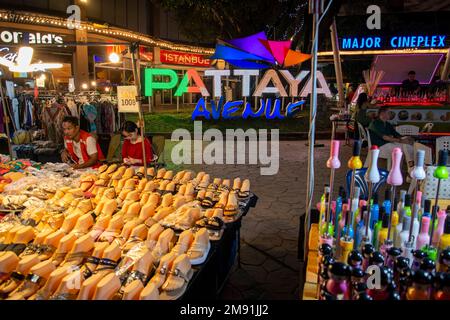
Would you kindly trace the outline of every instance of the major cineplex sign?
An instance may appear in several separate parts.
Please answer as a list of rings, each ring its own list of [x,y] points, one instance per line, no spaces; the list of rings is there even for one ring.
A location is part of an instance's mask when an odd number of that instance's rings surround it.
[[[195,69],[188,69],[181,81],[173,69],[150,68],[145,70],[145,96],[153,96],[156,90],[168,90],[175,89],[174,96],[179,97],[186,93],[192,93],[201,94],[202,98],[198,101],[192,116],[194,120],[201,117],[207,119],[228,119],[237,118],[236,113],[242,110],[241,118],[255,118],[264,116],[268,119],[282,119],[288,116],[305,103],[304,99],[312,92],[312,81],[309,71],[302,71],[294,77],[289,70],[278,70],[270,69],[261,74],[261,70],[249,69],[221,70],[204,70],[204,77],[211,77],[213,86],[211,92]],[[224,90],[224,83],[227,77],[239,78],[242,86],[242,97],[253,97],[260,98],[259,108],[255,111],[250,102],[244,102],[244,100],[232,101],[226,101],[222,98]],[[322,73],[318,71],[316,76],[317,82],[317,93],[328,97],[332,96],[327,83]],[[285,115],[281,111],[281,98],[293,98],[291,102],[287,105]],[[257,76],[259,80],[252,94],[250,90],[251,80]],[[205,98],[210,98],[211,110],[207,108]],[[300,84],[305,80],[305,84],[300,89]]]
[[[385,37],[374,36],[346,37],[342,38],[341,43],[341,50],[356,49],[403,49],[426,48],[446,48],[446,35],[417,35],[401,36],[397,36]]]
[[[51,33],[31,32],[12,31],[8,30],[2,30],[0,33],[0,39],[1,43],[6,44],[18,44],[23,43],[26,38],[29,44],[64,44],[63,36]]]

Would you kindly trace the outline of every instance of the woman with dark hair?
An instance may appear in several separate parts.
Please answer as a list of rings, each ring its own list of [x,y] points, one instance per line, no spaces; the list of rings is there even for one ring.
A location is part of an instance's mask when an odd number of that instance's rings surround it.
[[[144,161],[143,152],[141,142],[140,128],[134,122],[130,121],[126,121],[122,127],[122,134],[124,138],[124,141],[122,149],[122,156],[124,164],[135,165],[143,165]],[[146,138],[144,138],[144,142],[146,158],[147,164],[151,162],[153,155],[150,141]]]
[[[355,120],[359,123],[365,128],[369,126],[372,119],[367,116],[367,108],[369,103],[368,100],[368,96],[367,94],[363,92],[364,93],[360,93],[357,99],[356,108],[356,115]]]

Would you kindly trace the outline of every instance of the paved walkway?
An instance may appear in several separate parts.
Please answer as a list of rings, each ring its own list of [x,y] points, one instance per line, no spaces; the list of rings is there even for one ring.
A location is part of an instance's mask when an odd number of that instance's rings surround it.
[[[260,176],[260,165],[216,165],[204,166],[197,165],[183,166],[198,171],[202,170],[208,173],[213,177],[232,178],[238,177],[251,179],[251,189],[259,198],[256,208],[252,208],[247,216],[243,220],[241,232],[241,269],[236,265],[222,294],[222,299],[276,299],[290,300],[300,299],[299,282],[300,263],[297,257],[299,218],[305,212],[308,148],[305,141],[280,141],[280,168],[278,174],[273,176]],[[314,202],[318,201],[323,190],[323,185],[329,181],[329,171],[326,167],[326,161],[329,156],[329,141],[317,141],[324,146],[315,148],[315,160],[316,172],[315,187],[316,192]],[[342,147],[341,157],[344,168],[351,154],[351,147]],[[346,170],[339,170],[336,174],[336,188],[343,183]]]

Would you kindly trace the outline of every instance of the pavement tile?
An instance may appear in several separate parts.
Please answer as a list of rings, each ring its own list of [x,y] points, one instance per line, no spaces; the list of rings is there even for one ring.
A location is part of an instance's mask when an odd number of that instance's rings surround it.
[[[250,299],[276,299],[299,300],[299,269],[301,264],[297,259],[297,252],[299,217],[305,213],[308,156],[305,145],[306,141],[280,141],[280,166],[278,174],[274,176],[260,176],[260,165],[197,165],[183,166],[196,172],[203,171],[210,173],[212,177],[217,177],[233,179],[238,177],[251,179],[251,189],[259,198],[256,208],[252,208],[247,216],[243,219],[241,234],[241,256],[242,268],[234,267],[222,294],[223,299],[235,300]],[[323,191],[323,185],[329,182],[329,170],[326,166],[326,161],[329,157],[330,141],[318,140],[325,146],[315,148],[315,189],[313,204],[319,201]],[[335,177],[335,192],[339,185],[345,185],[345,178],[346,170],[337,170]],[[340,157],[341,161],[345,161],[351,157],[352,147],[342,146]],[[261,253],[247,245],[244,242],[265,251],[266,255]],[[314,275],[308,271],[310,280]],[[248,158],[248,149],[245,156]]]

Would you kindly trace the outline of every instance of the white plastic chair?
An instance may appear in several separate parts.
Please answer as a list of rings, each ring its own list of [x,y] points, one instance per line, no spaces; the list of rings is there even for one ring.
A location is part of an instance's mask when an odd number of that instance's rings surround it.
[[[440,150],[450,150],[450,136],[445,136],[436,139],[436,157],[435,159],[436,165],[438,160]],[[447,163],[448,165],[448,162]]]
[[[426,123],[422,128],[420,132],[427,133],[431,132],[431,131],[434,126],[434,124],[432,123]]]
[[[427,199],[434,200],[436,196],[438,179],[434,178],[433,174],[437,166],[428,166],[426,169],[426,177],[424,182],[421,188],[423,192],[423,196]],[[444,200],[450,199],[450,179],[441,180],[439,196],[440,199],[446,199]]]
[[[396,131],[400,134],[404,136],[418,135],[419,133],[420,128],[416,126],[412,125],[401,125],[396,127]]]
[[[365,130],[363,126],[359,122],[355,122],[357,123],[359,132],[360,138],[362,141],[368,141],[367,135]]]

